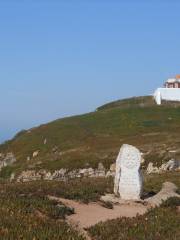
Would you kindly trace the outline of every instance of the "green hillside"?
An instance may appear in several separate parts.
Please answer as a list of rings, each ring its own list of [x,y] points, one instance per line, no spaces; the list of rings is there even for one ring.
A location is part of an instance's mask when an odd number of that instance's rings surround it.
[[[152,98],[148,96],[128,99],[114,102],[100,107],[94,112],[78,116],[60,119],[29,130],[18,133],[12,140],[0,145],[0,153],[14,152],[17,162],[10,167],[6,167],[4,171],[6,175],[12,171],[17,172],[27,169],[46,169],[53,170],[63,168],[71,169],[89,166],[96,167],[101,161],[107,169],[113,161],[114,162],[120,147],[124,143],[132,144],[138,147],[145,155],[145,166],[150,161],[158,165],[170,158],[168,150],[179,150],[179,141],[180,127],[180,108],[177,103],[169,104],[164,103],[162,106],[156,106]],[[39,151],[38,156],[33,158],[32,156],[34,151]],[[176,151],[176,155],[180,154]]]

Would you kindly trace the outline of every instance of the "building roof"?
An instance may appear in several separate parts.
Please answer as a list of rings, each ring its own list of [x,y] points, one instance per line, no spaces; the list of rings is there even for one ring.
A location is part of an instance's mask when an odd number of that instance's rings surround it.
[[[166,83],[176,83],[176,82],[180,83],[180,74],[178,78],[177,77],[175,78],[171,78],[166,81]]]
[[[170,83],[175,83],[176,81],[176,79],[174,78],[170,78],[165,82]]]

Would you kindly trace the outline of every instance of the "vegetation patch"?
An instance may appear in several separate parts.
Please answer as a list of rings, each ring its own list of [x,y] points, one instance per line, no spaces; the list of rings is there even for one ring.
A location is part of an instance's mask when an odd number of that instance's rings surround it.
[[[55,240],[57,239],[68,240],[72,239],[77,240],[83,240],[84,238],[71,228],[64,220],[68,214],[73,214],[73,210],[56,201],[52,201],[47,198],[48,195],[81,201],[86,203],[94,201],[99,201],[100,197],[106,193],[113,193],[113,179],[97,178],[88,179],[76,179],[66,182],[44,181],[24,183],[0,183],[0,239],[6,240],[13,239],[24,239],[30,240],[35,239],[39,240],[50,239]],[[132,219],[119,219],[100,224],[90,229],[93,239],[104,240],[131,239],[135,236],[139,239],[157,240],[161,239],[170,240],[169,235],[173,240],[178,239],[179,223],[179,218],[175,207],[180,204],[178,199],[171,199],[164,203],[161,208],[150,211],[148,214]],[[158,192],[161,188],[163,182],[167,180],[176,183],[180,188],[180,180],[177,173],[172,172],[164,175],[145,176],[145,186],[144,190],[147,192],[153,191]],[[112,209],[112,204],[107,203],[104,207]]]
[[[71,239],[78,240],[82,240],[84,239],[79,233],[75,231],[63,220],[67,214],[69,214],[67,207],[59,208],[56,202],[48,200],[46,196],[42,196],[34,193],[28,193],[21,191],[22,193],[18,191],[16,193],[16,185],[12,185],[10,188],[6,185],[1,185],[0,204],[0,239],[6,240],[13,239],[41,240],[50,239],[58,239],[67,240]]]
[[[98,178],[86,178],[82,179],[76,179],[65,182],[59,181],[61,182],[53,181],[43,181],[23,183],[3,184],[2,184],[1,188],[6,189],[6,193],[7,192],[20,195],[23,194],[31,196],[39,196],[43,197],[49,195],[71,199],[78,200],[86,203],[94,201],[98,201],[100,197],[106,193],[108,193],[112,192],[113,186],[113,181],[110,177],[110,179]]]
[[[121,145],[124,143],[132,144],[139,148],[142,152],[146,153],[146,166],[154,155],[153,163],[156,161],[158,166],[166,159],[159,153],[162,149],[167,151],[168,160],[171,158],[168,155],[168,150],[179,150],[180,118],[180,107],[166,104],[159,107],[155,105],[152,97],[140,97],[113,102],[106,106],[99,108],[99,111],[86,114],[57,120],[26,131],[24,130],[17,134],[12,140],[0,145],[0,153],[6,154],[8,152],[13,152],[17,160],[13,165],[17,167],[14,172],[30,169],[38,170],[39,169],[54,170],[62,168],[72,169],[83,168],[86,166],[96,168],[99,162],[103,163],[107,169],[115,160]],[[33,153],[38,151],[38,155],[33,158]],[[174,157],[179,157],[178,152]]]
[[[173,198],[164,203],[161,207],[150,210],[149,212],[142,216],[138,216],[132,219],[128,218],[120,218],[115,220],[111,220],[104,223],[100,223],[90,228],[89,231],[90,234],[94,240],[128,240],[132,239],[145,240],[161,240],[159,239],[168,240],[176,240],[180,238],[180,231],[179,227],[180,219],[180,215],[177,211],[177,203],[179,206],[179,201]]]
[[[10,178],[11,175],[14,171],[14,167],[10,166],[5,166],[7,167],[3,167],[0,172],[0,178],[6,179]]]

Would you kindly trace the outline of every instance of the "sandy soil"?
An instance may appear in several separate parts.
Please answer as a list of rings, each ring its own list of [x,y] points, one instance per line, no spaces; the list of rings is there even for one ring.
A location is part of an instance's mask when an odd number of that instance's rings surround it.
[[[84,204],[80,202],[75,201],[62,198],[58,198],[53,196],[48,196],[49,199],[58,201],[62,203],[67,206],[71,207],[75,209],[75,214],[71,215],[67,217],[67,222],[72,225],[75,229],[79,230],[86,238],[87,240],[91,240],[86,229],[100,222],[103,222],[121,217],[134,217],[138,214],[141,215],[145,214],[148,209],[152,207],[158,206],[164,201],[173,196],[180,197],[176,192],[177,188],[173,183],[167,182],[163,184],[162,190],[154,196],[149,198],[144,201],[145,205],[143,205],[143,201],[141,202],[123,202],[119,204],[115,204],[113,209],[108,209],[102,206],[98,202],[94,203]]]
[[[79,228],[84,229],[88,228],[102,221],[104,222],[105,221],[118,218],[119,217],[134,217],[138,214],[142,215],[143,214],[147,211],[147,207],[143,205],[138,203],[134,203],[126,205],[115,205],[113,209],[108,209],[104,207],[97,203],[93,203],[85,204],[71,200],[69,200],[62,198],[49,197],[51,199],[58,200],[67,206],[72,207],[75,209],[75,214],[68,216],[67,219],[70,223],[79,226]]]

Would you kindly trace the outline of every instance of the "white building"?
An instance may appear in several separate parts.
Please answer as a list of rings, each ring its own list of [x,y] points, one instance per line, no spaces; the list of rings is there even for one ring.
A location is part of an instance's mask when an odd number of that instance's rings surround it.
[[[160,88],[157,89],[154,94],[154,98],[157,104],[160,105],[161,105],[162,100],[171,101],[180,101],[180,75],[178,75],[174,78],[169,79],[165,82],[164,87]]]

